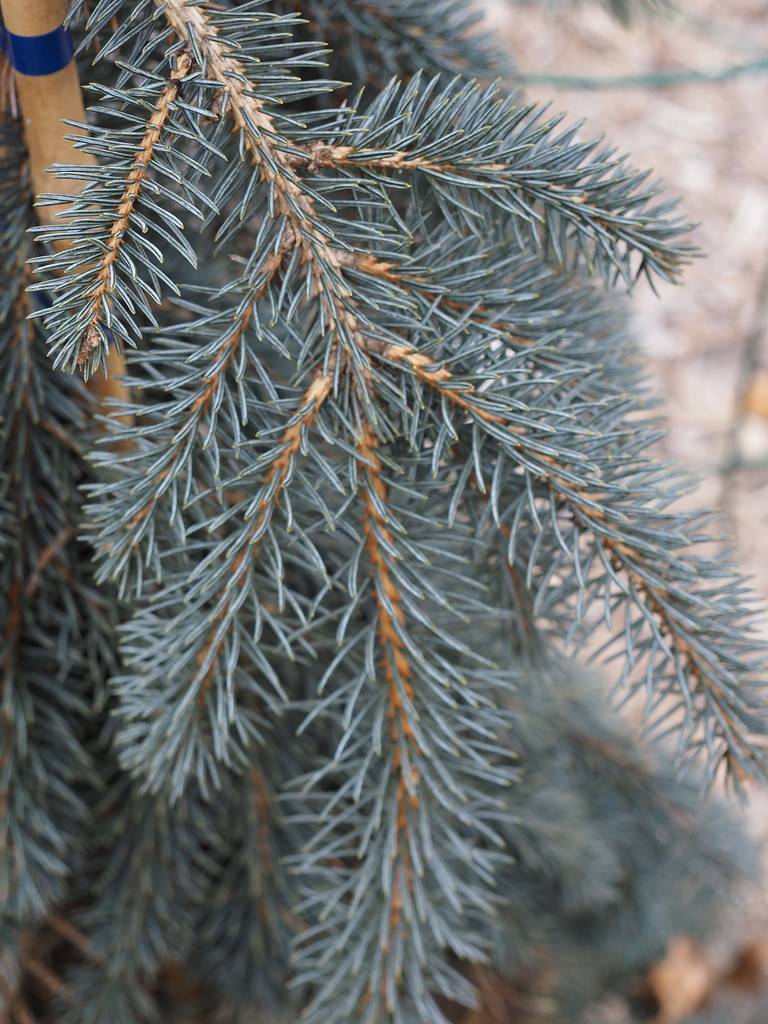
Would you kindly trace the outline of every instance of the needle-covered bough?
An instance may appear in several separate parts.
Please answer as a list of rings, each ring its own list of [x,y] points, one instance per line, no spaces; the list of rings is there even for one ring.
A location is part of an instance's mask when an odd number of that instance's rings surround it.
[[[701,927],[744,864],[723,834],[723,810],[697,802],[700,783],[765,777],[766,712],[752,597],[719,556],[705,556],[703,516],[674,510],[686,480],[648,458],[658,432],[616,292],[642,278],[674,282],[693,254],[684,223],[650,178],[587,133],[493,83],[505,64],[460,0],[308,3],[303,20],[289,3],[75,0],[64,28],[16,32],[17,4],[2,0],[31,160],[6,87],[0,189],[3,588],[0,798],[1,999],[20,1022],[31,1005],[67,1024],[157,1021],[196,1001],[212,1021],[306,1020],[307,1024],[437,1024],[462,1018],[483,963],[510,977],[549,948],[548,967],[537,976],[554,1019],[571,997],[569,1015],[660,951],[669,932]],[[64,156],[41,186],[32,114],[47,74],[22,61],[55,43],[62,65],[54,74],[82,77],[88,114],[64,111],[58,130]],[[649,765],[577,666],[591,651],[610,655],[606,678],[644,707],[647,733],[667,735]],[[587,915],[595,952],[573,988],[568,938]],[[695,781],[674,781],[674,761]]]

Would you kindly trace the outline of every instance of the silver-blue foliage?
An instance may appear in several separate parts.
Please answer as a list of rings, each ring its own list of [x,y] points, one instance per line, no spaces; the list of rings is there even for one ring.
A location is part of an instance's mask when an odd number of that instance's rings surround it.
[[[706,781],[765,777],[764,653],[752,636],[753,598],[721,558],[702,556],[703,516],[674,509],[688,481],[649,458],[658,432],[618,294],[641,278],[674,282],[694,253],[683,221],[649,176],[569,124],[495,83],[503,63],[462,2],[308,2],[306,22],[286,3],[76,0],[70,15],[91,105],[86,133],[72,137],[97,163],[56,169],[83,186],[63,219],[36,230],[32,259],[23,238],[32,217],[17,126],[4,121],[0,183],[2,269],[0,363],[3,574],[0,724],[9,741],[0,765],[0,897],[9,946],[66,906],[80,944],[55,1013],[69,1024],[163,1021],[167,963],[183,962],[215,1020],[254,1021],[280,1014],[318,1024],[443,1024],[474,1001],[477,964],[515,971],[537,945],[565,943],[585,907],[594,915],[595,949],[616,945],[608,922],[628,892],[674,892],[684,867],[669,846],[690,841],[691,891],[710,908],[720,881],[742,871],[690,789],[651,769],[597,709],[601,701],[576,667],[577,648],[607,653],[618,694],[644,696],[649,731],[677,737],[677,760]],[[126,352],[128,397],[94,414],[80,379],[103,373],[111,348]],[[616,978],[639,966],[672,926],[632,905],[638,957],[615,967]],[[702,813],[702,824],[685,830],[680,817]]]

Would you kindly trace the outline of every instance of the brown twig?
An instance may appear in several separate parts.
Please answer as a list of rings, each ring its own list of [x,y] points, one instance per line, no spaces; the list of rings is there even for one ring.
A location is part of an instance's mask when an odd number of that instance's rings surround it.
[[[42,574],[50,563],[55,560],[61,551],[75,535],[76,531],[74,527],[63,527],[41,552],[34,568],[26,583],[25,596],[31,598],[39,585]]]
[[[279,504],[282,491],[290,476],[294,461],[300,449],[305,432],[312,424],[331,390],[334,368],[330,366],[326,371],[317,373],[305,392],[299,409],[281,435],[279,455],[271,464],[264,478],[262,486],[266,493],[247,532],[242,551],[233,563],[227,586],[233,593],[247,585],[251,566],[258,555],[261,540]],[[216,656],[224,641],[223,637],[217,638],[220,624],[226,616],[227,604],[214,616],[213,627],[196,657],[200,670],[208,666],[200,681],[197,697],[199,703],[204,703],[213,677]]]
[[[114,275],[113,268],[118,259],[127,230],[151,162],[156,144],[168,120],[182,80],[190,71],[192,60],[188,54],[182,53],[175,58],[175,66],[150,118],[144,135],[137,149],[137,153],[106,242],[106,249],[97,269],[97,283],[91,295],[91,312],[89,321],[85,329],[77,362],[80,367],[86,365],[93,353],[101,344],[102,334],[99,328],[105,317],[105,308],[110,304],[114,286]]]
[[[411,763],[406,770],[401,752],[401,740],[415,752],[419,751],[419,744],[409,717],[408,705],[414,701],[413,674],[405,645],[400,634],[405,622],[401,597],[390,567],[386,548],[392,548],[393,538],[381,510],[387,503],[387,488],[382,476],[382,464],[378,452],[378,439],[369,425],[364,424],[359,434],[357,447],[363,464],[364,481],[361,486],[365,544],[376,593],[375,597],[378,641],[381,654],[380,664],[387,689],[387,715],[390,733],[392,770],[396,778],[395,845],[393,856],[401,861],[405,884],[411,886],[413,872],[407,839],[410,812],[419,806],[419,798],[415,790],[419,775]],[[401,872],[394,871],[390,901],[389,934],[394,933],[400,923],[403,901]],[[386,987],[381,993],[388,1003]]]
[[[314,202],[301,186],[291,165],[290,159],[272,140],[280,135],[249,79],[246,66],[229,53],[225,44],[219,39],[217,26],[211,22],[203,8],[186,4],[184,0],[155,0],[177,37],[187,45],[193,44],[206,61],[208,77],[218,82],[227,97],[227,113],[243,136],[245,146],[264,183],[274,189],[276,213],[286,219],[295,232],[295,243],[314,280],[315,290],[331,321],[343,325],[353,337],[359,330],[359,324],[347,302],[351,292],[341,279],[338,253],[312,225],[317,218]]]
[[[88,959],[94,959],[94,953],[85,934],[70,921],[55,913],[49,915],[46,921],[51,930],[73,946],[83,956]]]

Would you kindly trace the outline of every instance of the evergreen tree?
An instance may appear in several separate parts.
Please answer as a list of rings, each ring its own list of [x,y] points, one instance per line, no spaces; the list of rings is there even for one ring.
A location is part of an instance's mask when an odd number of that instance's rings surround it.
[[[491,978],[512,977],[528,995],[509,1020],[579,1021],[591,1004],[660,954],[670,934],[704,932],[752,861],[728,810],[701,799],[702,785],[766,777],[763,653],[752,637],[753,599],[721,555],[706,557],[707,516],[673,508],[688,482],[648,454],[660,434],[626,322],[623,293],[639,278],[674,282],[693,254],[685,224],[652,181],[599,142],[497,83],[507,64],[464,0],[306,0],[301,18],[288,0],[73,0],[68,19],[90,108],[86,130],[70,127],[82,161],[55,170],[67,188],[38,202],[66,206],[66,215],[36,228],[20,120],[6,111],[0,141],[0,495],[2,499],[0,846],[0,1000],[9,1021],[126,1024],[183,1019],[320,1024],[446,1024],[474,1005]],[[646,741],[631,736],[606,705],[605,685],[644,701]],[[115,351],[126,358],[125,388],[100,407],[86,384],[102,379]],[[596,649],[607,664],[598,683],[580,665]]]

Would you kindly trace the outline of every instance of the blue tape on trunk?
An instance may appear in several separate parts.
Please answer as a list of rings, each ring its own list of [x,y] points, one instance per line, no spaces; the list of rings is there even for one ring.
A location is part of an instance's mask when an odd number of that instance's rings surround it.
[[[23,36],[12,33],[4,28],[0,28],[2,35],[2,48],[15,70],[28,76],[42,76],[49,75],[61,70],[69,64],[73,57],[74,51],[70,32],[62,25],[50,32],[35,36]]]

